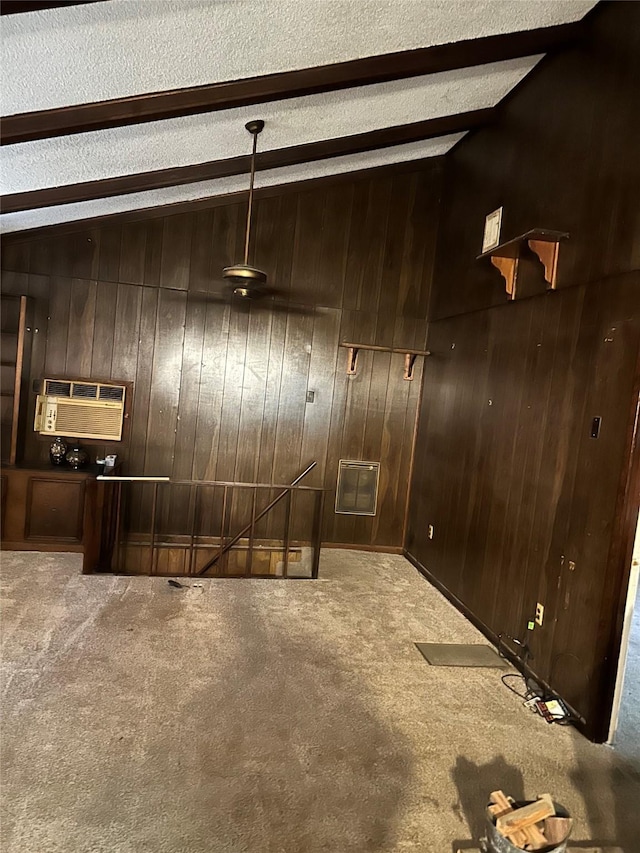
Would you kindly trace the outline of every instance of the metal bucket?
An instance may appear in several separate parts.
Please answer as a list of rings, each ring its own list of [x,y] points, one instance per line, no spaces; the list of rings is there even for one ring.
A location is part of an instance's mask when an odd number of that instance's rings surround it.
[[[522,853],[522,848],[518,847],[513,844],[497,830],[495,823],[495,819],[487,809],[486,814],[487,827],[486,846],[487,853]],[[557,844],[551,844],[541,849],[535,853],[566,853],[567,846],[570,830],[564,840]],[[571,818],[569,812],[561,805],[554,801],[555,817]],[[516,801],[513,805],[514,809],[522,807],[534,801]]]

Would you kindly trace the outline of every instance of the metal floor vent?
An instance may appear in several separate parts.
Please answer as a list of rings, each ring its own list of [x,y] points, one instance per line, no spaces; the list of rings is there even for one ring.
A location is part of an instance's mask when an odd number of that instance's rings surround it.
[[[485,667],[491,667],[503,669],[510,669],[510,664],[497,653],[491,646],[484,644],[451,644],[429,643],[414,643],[418,649],[431,666]]]
[[[374,516],[376,514],[378,486],[380,463],[345,460],[339,460],[336,494],[335,512],[341,514],[364,515]]]

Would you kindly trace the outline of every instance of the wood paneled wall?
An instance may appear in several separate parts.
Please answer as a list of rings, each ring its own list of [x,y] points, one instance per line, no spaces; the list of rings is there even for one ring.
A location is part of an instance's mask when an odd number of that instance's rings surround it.
[[[170,475],[175,478],[289,482],[314,459],[319,465],[307,483],[334,489],[339,458],[382,461],[379,512],[375,518],[340,516],[333,513],[333,490],[327,495],[324,538],[331,542],[401,548],[422,364],[417,363],[414,382],[403,381],[403,355],[361,351],[357,376],[346,377],[346,351],[338,346],[341,341],[423,348],[441,188],[441,162],[435,161],[429,167],[262,198],[256,204],[252,261],[268,272],[270,283],[278,289],[277,301],[229,305],[213,295],[222,288],[221,270],[242,256],[245,205],[225,204],[186,214],[24,240],[6,239],[2,261],[4,290],[33,295],[37,314],[33,340],[32,379],[50,375],[130,380],[135,384],[130,430],[118,451],[130,473]],[[48,443],[29,432],[26,438],[26,459],[46,459]],[[170,514],[174,528],[182,526],[184,507],[176,506]],[[306,403],[306,391],[315,391],[314,403]]]
[[[605,737],[619,637],[618,606],[628,570],[616,549],[620,486],[628,468],[629,429],[637,399],[636,381],[640,332],[640,148],[639,115],[640,5],[607,4],[593,16],[591,40],[582,47],[544,60],[505,105],[499,124],[463,140],[448,160],[434,284],[428,346],[434,355],[427,361],[409,516],[407,547],[410,554],[494,636],[503,632],[527,641],[533,654],[530,666],[586,718],[586,731],[595,738]],[[477,261],[486,213],[504,205],[503,240],[537,226],[571,232],[560,252],[557,293],[546,293],[541,268],[533,259],[523,264],[521,298],[507,305],[502,278],[487,260]],[[538,600],[545,606],[544,627],[526,631]],[[600,438],[590,438],[592,418],[602,417]],[[435,526],[433,541],[427,537],[427,524]]]

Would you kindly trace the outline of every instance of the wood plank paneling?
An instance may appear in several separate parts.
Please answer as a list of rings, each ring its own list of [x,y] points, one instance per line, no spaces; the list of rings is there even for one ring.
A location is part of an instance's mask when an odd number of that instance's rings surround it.
[[[196,432],[192,478],[206,480],[215,480],[220,434],[220,426],[224,389],[224,382],[229,332],[230,307],[209,302],[206,313],[201,379],[199,389]]]
[[[146,475],[170,476],[173,467],[178,415],[178,406],[181,381],[181,368],[185,329],[186,294],[160,288],[158,292],[158,303],[154,336],[155,342],[152,365],[144,467]]]
[[[600,632],[599,604],[609,582],[606,567],[619,480],[624,463],[624,436],[630,414],[635,366],[640,339],[640,299],[637,280],[569,289],[549,299],[531,300],[433,324],[428,346],[435,354],[428,364],[416,454],[407,540],[407,550],[492,630],[525,639],[533,652],[532,668],[595,726],[600,699],[596,676],[602,663],[594,658]],[[481,346],[468,346],[469,356],[446,355],[450,337],[473,339],[473,322],[477,324]],[[538,600],[545,605],[545,626],[533,632],[526,631]],[[599,440],[590,439],[591,420],[597,414],[604,418]],[[427,524],[435,525],[434,540],[427,539]],[[489,342],[481,341],[489,319]]]
[[[189,294],[187,298],[185,318],[184,344],[182,349],[181,379],[179,392],[180,396],[178,405],[179,415],[176,436],[176,446],[184,450],[175,454],[172,475],[174,479],[190,479],[192,475],[196,437],[199,392],[201,387],[207,308],[206,303],[197,295]]]
[[[267,359],[268,363],[262,422],[261,443],[258,471],[258,482],[274,482],[274,469],[275,449],[280,402],[287,319],[287,314],[283,312],[276,312],[272,320],[272,331]]]
[[[76,375],[134,382],[130,420],[123,442],[113,448],[131,474],[167,474],[179,478],[290,482],[311,460],[319,463],[308,482],[326,486],[325,537],[343,543],[400,547],[419,381],[403,381],[403,355],[361,352],[358,376],[346,377],[346,352],[337,345],[348,336],[360,342],[424,346],[425,320],[411,316],[418,306],[427,304],[438,211],[441,163],[436,161],[414,172],[367,177],[324,188],[270,195],[256,203],[250,259],[266,270],[276,295],[259,303],[228,303],[221,269],[242,257],[246,204],[217,204],[194,213],[105,226],[95,233],[85,229],[41,240],[12,243],[2,261],[8,267],[32,267],[36,307],[45,318],[37,374]],[[379,519],[338,516],[332,511],[339,458],[380,460],[386,471]],[[186,533],[189,499],[176,494],[159,512],[159,528]],[[150,489],[137,488],[125,512],[128,529],[143,531],[150,521]],[[199,510],[198,530],[218,536],[222,494],[210,491]],[[235,497],[230,530],[246,522],[249,496]],[[284,505],[260,528],[263,535],[281,536]],[[29,434],[29,453],[41,459],[49,444]],[[89,446],[92,453],[104,453],[104,445]],[[307,391],[314,391],[314,402],[307,402]],[[404,473],[394,482],[396,466]]]
[[[160,287],[187,289],[189,284],[193,227],[193,214],[181,214],[167,217],[164,220],[160,277]]]
[[[63,376],[65,371],[67,352],[68,332],[70,320],[71,300],[71,279],[56,276],[51,279],[50,287],[46,359],[46,372],[52,376]]]
[[[148,225],[144,222],[134,222],[122,228],[118,281],[124,283],[137,283],[143,280],[146,255],[146,246]]]
[[[28,293],[33,301],[33,329],[31,337],[30,385],[33,380],[43,378],[45,374],[50,283],[49,277],[30,273],[28,280]],[[27,399],[25,457],[37,462],[47,458],[49,442],[41,440],[30,428],[34,421],[36,398],[35,393],[27,393]]]
[[[294,313],[288,314],[284,350],[277,432],[274,452],[273,481],[281,483],[291,482],[304,467],[314,460],[302,460],[301,455],[306,403],[306,398],[313,330],[313,316]]]
[[[494,636],[504,632],[529,644],[533,671],[566,698],[585,720],[584,731],[599,739],[605,735],[611,700],[610,688],[618,651],[621,578],[629,571],[615,551],[616,507],[629,464],[627,436],[637,393],[635,377],[640,339],[640,230],[638,223],[640,122],[636,107],[640,74],[640,7],[636,4],[605,4],[591,17],[586,42],[569,52],[545,58],[505,104],[497,123],[463,140],[448,158],[434,278],[428,345],[433,354],[426,365],[406,541],[407,551]],[[523,268],[521,298],[507,304],[502,279],[487,261],[476,261],[486,214],[500,205],[504,207],[502,236],[506,240],[535,226],[569,231],[569,241],[560,248],[557,293],[546,293],[540,267],[531,259]],[[538,600],[546,607],[543,627],[527,630]],[[591,420],[602,416],[600,437],[590,438]],[[434,524],[434,539],[428,539],[427,524]]]
[[[119,278],[122,231],[121,226],[116,226],[111,228],[106,227],[100,230],[100,238],[98,272],[98,278],[103,281],[118,282]]]
[[[112,378],[111,371],[114,345],[116,312],[118,289],[116,284],[109,282],[97,282],[96,289],[94,331],[91,352],[90,376],[95,377],[101,376],[106,379]]]
[[[91,368],[93,348],[93,340],[96,311],[96,282],[90,282],[80,279],[73,279],[71,283],[70,296],[70,305],[64,374],[68,376],[87,377],[91,376]]]
[[[214,480],[233,481],[238,449],[240,420],[242,399],[242,384],[246,354],[250,309],[248,304],[242,303],[231,307],[229,318],[229,327],[227,343],[222,402],[220,413],[220,430]]]

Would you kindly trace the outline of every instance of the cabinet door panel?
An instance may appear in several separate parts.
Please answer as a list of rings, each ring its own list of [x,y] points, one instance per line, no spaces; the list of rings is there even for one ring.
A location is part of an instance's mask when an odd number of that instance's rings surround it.
[[[60,479],[42,478],[32,477],[29,482],[27,497],[27,505],[25,539],[41,539],[81,542],[83,533],[84,481],[72,481]]]

